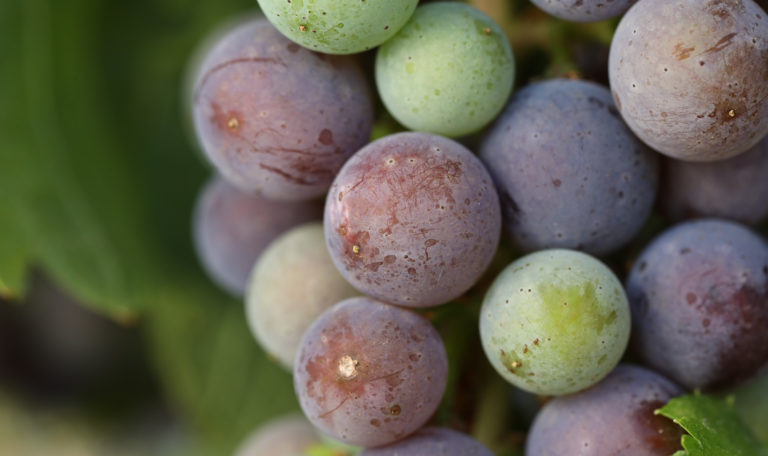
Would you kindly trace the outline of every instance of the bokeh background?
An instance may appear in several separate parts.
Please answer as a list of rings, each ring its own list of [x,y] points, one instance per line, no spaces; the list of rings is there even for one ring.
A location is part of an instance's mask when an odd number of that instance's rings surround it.
[[[265,420],[296,408],[290,376],[264,355],[247,330],[242,304],[216,289],[199,267],[190,238],[190,217],[195,198],[211,172],[196,150],[186,111],[187,75],[196,51],[222,24],[258,10],[255,0],[1,0],[0,5],[0,455],[28,456],[49,455],[229,455],[243,437]],[[516,88],[535,78],[571,75],[606,83],[605,64],[614,22],[585,25],[570,24],[547,17],[524,0],[470,0],[495,18],[510,35],[518,67]],[[499,405],[471,396],[451,398],[452,405],[441,409],[442,422],[457,422],[452,411]],[[399,128],[382,113],[377,135]],[[466,345],[461,330],[446,339],[449,348]],[[360,58],[370,68],[373,52]],[[443,335],[450,333],[450,322],[443,327]],[[510,447],[520,445],[511,434]],[[480,421],[476,426],[498,426]]]

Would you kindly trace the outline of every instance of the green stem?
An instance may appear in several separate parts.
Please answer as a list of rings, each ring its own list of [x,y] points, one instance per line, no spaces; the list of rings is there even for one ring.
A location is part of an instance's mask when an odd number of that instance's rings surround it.
[[[502,437],[505,432],[507,423],[509,403],[508,397],[509,385],[498,375],[488,368],[488,378],[480,397],[473,421],[472,432],[473,437],[484,444],[496,454],[502,449]]]

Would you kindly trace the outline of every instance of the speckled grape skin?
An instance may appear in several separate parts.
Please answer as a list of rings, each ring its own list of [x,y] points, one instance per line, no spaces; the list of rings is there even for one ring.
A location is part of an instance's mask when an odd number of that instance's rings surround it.
[[[246,298],[246,307],[248,322],[252,332],[262,347],[284,365],[287,369],[292,370],[296,353],[304,332],[321,313],[337,303],[358,294],[344,279],[335,267],[326,248],[322,223],[310,223],[292,229],[273,241],[260,256],[253,270]]]
[[[689,161],[715,161],[738,155],[753,146],[768,133],[768,17],[752,0],[643,0],[631,8],[623,18],[613,37],[609,62],[609,73],[611,88],[619,110],[631,129],[651,147],[674,158]]]
[[[681,449],[682,429],[667,418],[654,414],[655,410],[661,408],[672,398],[685,393],[680,387],[652,371],[637,366],[620,365],[604,380],[587,390],[574,395],[556,398],[548,402],[536,417],[527,439],[526,456],[607,456],[611,455],[642,456],[669,456]]]
[[[627,292],[632,308],[633,329],[632,346],[644,363],[690,389],[726,386],[752,375],[768,361],[768,245],[756,234],[736,223],[713,219],[683,223],[670,228],[654,240],[637,259],[627,281]]]
[[[569,394],[589,387],[607,375],[619,361],[627,346],[630,328],[630,311],[622,285],[611,271],[595,258],[577,251],[554,249],[540,251],[523,257],[510,264],[495,280],[485,296],[480,316],[480,334],[485,354],[499,374],[515,386],[535,394],[556,395]]]
[[[470,436],[451,429],[428,427],[421,430],[404,440],[385,447],[364,450],[357,456],[493,456],[493,453],[482,444]]]
[[[256,429],[240,446],[235,452],[235,456],[304,456],[308,448],[321,442],[315,428],[302,415],[290,415],[271,420]]]
[[[511,48],[505,34],[493,20],[471,6],[461,3],[438,2],[419,6],[409,22],[389,41],[382,45],[377,54],[375,67],[376,81],[382,100],[389,111],[396,119],[411,130],[425,131],[452,137],[462,136],[480,130],[499,113],[510,94],[514,80],[514,62]]]
[[[565,20],[579,22],[588,22],[599,21],[613,18],[622,15],[634,4],[636,0],[531,0],[535,5],[544,11],[552,15]]]
[[[193,218],[193,236],[198,257],[202,265],[212,280],[223,289],[235,296],[243,296],[251,270],[258,257],[271,241],[287,230],[297,225],[322,218],[322,204],[316,201],[282,202],[270,200],[244,193],[219,177],[214,177],[206,185],[198,197]]]
[[[594,83],[574,80],[555,79],[530,85],[515,95],[503,113],[485,136],[480,148],[480,156],[495,179],[502,205],[505,235],[518,247],[526,251],[555,247],[578,249],[594,254],[603,254],[617,249],[634,237],[651,212],[658,184],[658,159],[656,154],[640,142],[626,126],[617,113],[607,89]]]
[[[748,224],[755,224],[764,219],[768,214],[768,136],[746,152],[735,157],[712,163],[699,163],[685,162],[668,158],[662,161],[662,183],[659,201],[664,212],[670,219],[678,221],[686,218],[701,217],[714,217],[725,218]]]
[[[303,338],[294,369],[294,384],[299,401],[305,414],[314,425],[327,434],[346,443],[371,447],[385,445],[403,438],[420,428],[433,414],[442,398],[446,385],[448,367],[446,353],[440,335],[426,319],[411,311],[379,302],[366,297],[347,299],[329,309],[314,322]]]
[[[271,23],[288,38],[309,49],[329,54],[351,54],[374,48],[392,37],[411,17],[419,0],[258,0],[260,7]]]
[[[337,172],[349,156],[368,142],[372,128],[373,108],[365,78],[351,57],[328,56],[309,51],[286,39],[266,19],[257,19],[238,27],[220,39],[203,62],[196,85],[194,104],[194,118],[197,135],[208,158],[228,180],[245,191],[280,200],[304,200],[324,195]]]
[[[490,176],[478,159],[463,146],[449,139],[426,133],[400,133],[380,139],[355,154],[345,165],[332,185],[326,204],[324,217],[327,243],[334,263],[348,281],[363,293],[386,302],[413,307],[425,307],[443,304],[461,295],[476,282],[488,266],[497,248],[500,236],[501,218],[498,198]]]

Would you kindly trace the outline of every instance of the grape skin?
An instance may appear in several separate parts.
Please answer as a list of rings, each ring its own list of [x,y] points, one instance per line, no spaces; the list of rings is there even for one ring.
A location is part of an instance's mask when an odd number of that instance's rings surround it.
[[[609,61],[610,84],[618,109],[632,130],[651,147],[671,157],[687,161],[715,161],[738,155],[753,146],[768,133],[768,16],[751,0],[704,1],[700,0],[643,0],[635,5],[623,18],[613,38]]]
[[[625,13],[637,0],[531,0],[535,5],[544,11],[554,16],[565,20],[579,22],[588,22],[599,21],[613,18]]]
[[[314,425],[327,434],[346,443],[365,446],[382,446],[403,438],[420,428],[435,411],[445,391],[448,367],[446,354],[441,337],[426,319],[408,310],[385,304],[366,297],[359,297],[343,301],[322,314],[307,331],[302,341],[294,369],[294,386],[304,413]]]
[[[480,315],[480,334],[485,354],[499,374],[515,386],[535,394],[557,395],[573,393],[593,385],[609,373],[621,358],[629,340],[630,314],[628,302],[621,284],[612,272],[598,260],[580,252],[568,250],[543,250],[523,257],[508,265],[495,280],[485,296]]]
[[[259,19],[240,26],[221,38],[201,66],[195,92],[194,113],[196,132],[207,157],[228,180],[245,191],[280,200],[304,200],[324,195],[337,172],[350,155],[367,143],[372,129],[373,115],[372,103],[365,77],[351,57],[328,56],[311,52],[286,39],[267,20]]]
[[[682,449],[681,444],[682,429],[667,418],[653,414],[655,410],[662,407],[672,398],[685,393],[680,387],[652,371],[631,365],[620,365],[605,379],[591,388],[578,394],[556,398],[548,402],[538,414],[530,430],[526,448],[526,456],[562,456],[566,455],[595,456],[618,455],[623,454],[635,456],[668,456]]]
[[[663,161],[662,184],[660,202],[665,215],[675,221],[695,217],[714,217],[725,218],[748,224],[756,224],[768,216],[768,140],[767,136],[749,151],[732,158],[712,163],[698,163],[684,162],[668,158]]]
[[[386,302],[413,307],[425,307],[443,304],[459,296],[474,285],[493,258],[500,238],[501,220],[498,198],[490,177],[480,161],[463,146],[449,139],[426,133],[400,133],[383,138],[362,149],[347,162],[332,185],[326,204],[324,222],[328,247],[334,262],[345,278],[361,292]]]
[[[505,110],[483,139],[479,154],[494,178],[501,199],[505,234],[516,246],[526,251],[555,247],[578,249],[594,254],[604,254],[619,248],[635,236],[651,212],[658,184],[658,157],[632,134],[616,112],[609,91],[602,86],[589,82],[560,79],[531,84],[515,95]]]
[[[768,246],[760,237],[736,223],[713,219],[683,223],[668,229],[650,243],[636,261],[627,281],[627,292],[631,303],[633,328],[632,344],[635,351],[647,365],[688,388],[712,388],[726,386],[752,375],[768,362]]]
[[[463,3],[437,2],[418,7],[411,20],[392,39],[381,46],[376,57],[375,70],[377,88],[384,104],[393,117],[411,130],[435,133],[451,137],[461,136],[480,130],[497,115],[510,95],[514,79],[514,60],[507,37],[498,25],[486,15],[472,7]]]
[[[245,440],[235,452],[235,456],[303,456],[307,449],[313,445],[320,443],[320,439],[314,427],[301,415],[291,415],[273,419],[259,427],[249,436]]]
[[[357,456],[494,456],[491,452],[482,444],[468,435],[446,428],[427,427],[420,430],[406,439],[385,447],[364,450]]]
[[[258,0],[260,7],[271,23],[287,37],[302,46],[320,52],[331,54],[350,54],[364,51],[378,46],[392,37],[411,18],[419,0],[394,0],[361,2],[360,0],[308,0],[288,2],[284,0]]]
[[[236,297],[243,297],[251,270],[258,257],[271,241],[287,229],[300,224],[321,219],[322,215],[322,205],[315,201],[297,202],[278,202],[247,194],[232,186],[220,177],[215,176],[206,185],[199,195],[193,217],[193,237],[197,254],[201,264],[211,279],[221,288]]]
[[[358,295],[357,291],[348,284],[336,269],[327,251],[322,223],[304,224],[285,233],[271,243],[259,258],[253,270],[246,299],[247,319],[252,332],[263,348],[291,371],[301,338],[308,327],[324,310],[345,299]]]

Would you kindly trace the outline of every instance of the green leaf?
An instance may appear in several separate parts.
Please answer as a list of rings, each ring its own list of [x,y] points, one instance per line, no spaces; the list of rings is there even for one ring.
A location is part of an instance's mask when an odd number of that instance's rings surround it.
[[[141,317],[150,353],[169,401],[202,439],[202,454],[226,455],[259,424],[277,414],[297,408],[290,376],[264,355],[246,328],[242,305],[218,292],[198,267],[189,235],[193,203],[209,172],[189,141],[182,110],[182,88],[187,62],[198,42],[230,17],[256,9],[254,0],[138,0],[126,3],[97,0],[5,0],[0,3],[0,69],[0,198],[0,295],[19,296],[24,290],[25,272],[31,265],[43,270],[81,302],[98,311],[119,319]]]
[[[734,397],[734,406],[737,412],[742,419],[752,430],[755,434],[765,442],[768,442],[768,371],[767,371],[727,392]]]
[[[685,451],[678,451],[674,456],[768,456],[768,448],[759,441],[740,420],[733,407],[732,401],[698,394],[694,394],[673,399],[656,413],[671,419],[685,430],[689,434],[682,437],[682,444]]]

